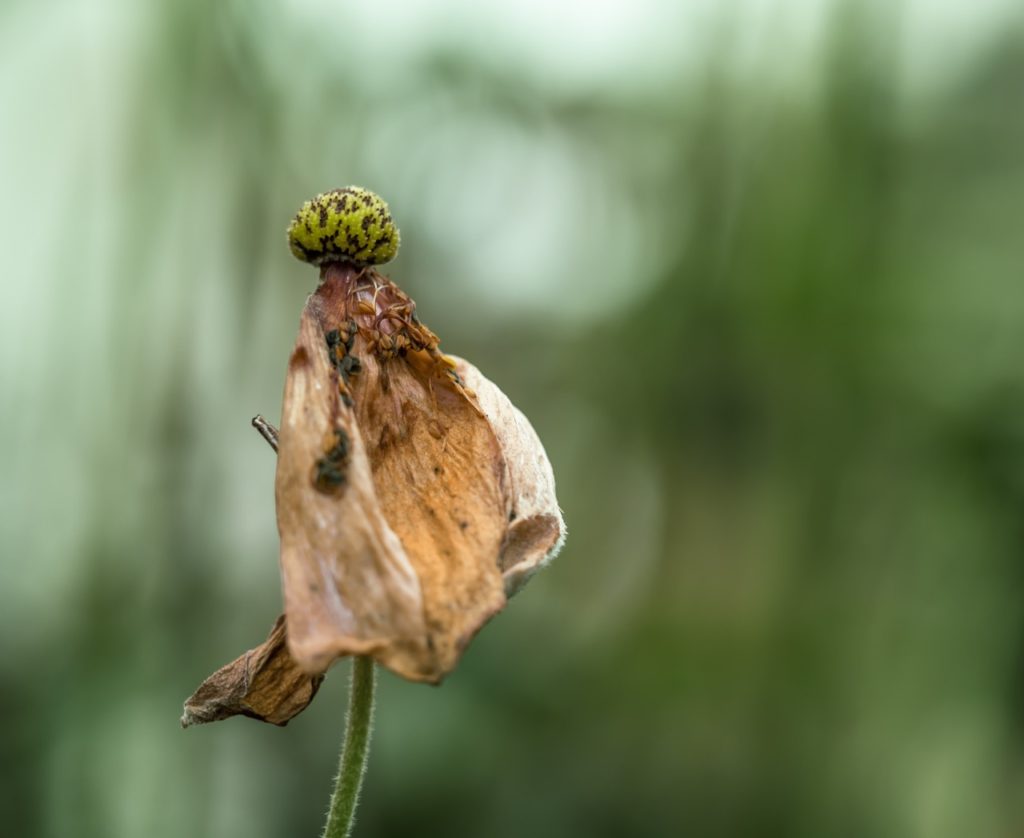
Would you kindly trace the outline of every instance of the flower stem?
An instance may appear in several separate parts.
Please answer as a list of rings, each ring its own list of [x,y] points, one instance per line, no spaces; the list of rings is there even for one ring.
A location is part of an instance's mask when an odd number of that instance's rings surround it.
[[[352,663],[349,701],[345,737],[339,761],[339,769],[331,799],[328,816],[322,838],[346,838],[350,835],[354,821],[354,815],[366,766],[372,727],[376,674],[375,663],[370,656],[355,656]]]

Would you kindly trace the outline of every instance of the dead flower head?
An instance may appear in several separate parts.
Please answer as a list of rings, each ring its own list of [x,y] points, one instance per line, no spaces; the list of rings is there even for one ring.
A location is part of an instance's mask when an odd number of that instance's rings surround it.
[[[470,639],[559,548],[565,535],[550,464],[532,427],[504,394],[468,362],[440,353],[438,337],[417,318],[414,301],[372,266],[395,256],[399,235],[385,203],[373,193],[355,187],[327,192],[304,205],[289,229],[289,244],[297,257],[320,265],[320,284],[306,302],[285,382],[275,491],[285,612],[265,642],[209,677],[186,703],[183,725],[211,721],[240,713],[282,725],[308,705],[330,663],[345,655],[367,655],[408,680],[436,683],[453,670]]]

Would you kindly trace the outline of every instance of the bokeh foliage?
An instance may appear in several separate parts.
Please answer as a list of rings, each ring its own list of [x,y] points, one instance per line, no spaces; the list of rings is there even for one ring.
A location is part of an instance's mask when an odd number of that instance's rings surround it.
[[[207,672],[260,640],[279,609],[271,454],[246,425],[256,411],[274,417],[298,313],[315,275],[289,257],[282,230],[301,201],[324,188],[359,182],[385,195],[403,231],[403,251],[392,272],[450,351],[473,359],[532,418],[553,459],[571,535],[563,556],[477,638],[456,674],[438,690],[383,677],[377,733],[357,835],[618,836],[718,835],[1012,837],[1024,822],[1024,139],[1024,41],[1017,18],[1004,19],[935,85],[906,84],[907,38],[900,4],[828,3],[822,29],[796,72],[784,41],[725,8],[700,39],[679,37],[696,57],[629,85],[646,44],[623,40],[616,84],[585,86],[475,41],[427,34],[390,51],[384,17],[318,21],[316,4],[166,2],[135,5],[63,3],[51,18],[24,2],[0,10],[3,311],[0,418],[8,444],[0,489],[4,832],[51,836],[316,835],[329,790],[345,699],[340,667],[309,710],[283,731],[240,720],[183,733],[176,726],[181,701]],[[567,27],[563,50],[583,50]],[[752,38],[756,58],[737,59]]]

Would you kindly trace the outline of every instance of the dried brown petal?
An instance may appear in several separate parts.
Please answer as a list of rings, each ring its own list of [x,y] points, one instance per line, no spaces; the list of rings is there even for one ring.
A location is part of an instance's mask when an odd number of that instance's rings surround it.
[[[508,526],[499,557],[506,593],[509,597],[519,591],[529,578],[557,554],[565,540],[565,526],[556,498],[553,470],[539,438],[528,420],[511,402],[499,388],[486,378],[470,362],[454,357],[457,371],[467,386],[475,392],[478,403],[487,417],[498,440],[503,456],[503,482],[509,507]]]
[[[288,652],[285,619],[282,615],[276,621],[266,641],[215,672],[205,680],[185,703],[181,724],[185,727],[221,720],[239,714],[282,726],[307,707],[319,689],[324,675],[310,675],[298,666]]]
[[[323,282],[307,303],[288,372],[283,409],[276,490],[285,601],[293,656],[310,671],[321,671],[340,655],[369,653],[397,673],[409,679],[436,682],[451,670],[469,639],[506,601],[498,559],[509,522],[503,462],[498,439],[475,399],[455,373],[454,364],[437,350],[437,338],[415,318],[413,304],[394,284],[374,272],[336,264],[325,268]],[[338,439],[344,439],[344,456],[338,456]]]

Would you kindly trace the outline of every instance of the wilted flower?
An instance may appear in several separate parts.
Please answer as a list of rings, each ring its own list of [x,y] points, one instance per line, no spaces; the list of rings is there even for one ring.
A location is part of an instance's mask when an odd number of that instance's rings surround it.
[[[240,713],[282,725],[311,702],[326,669],[342,655],[368,655],[406,679],[436,683],[453,670],[470,639],[559,548],[565,536],[550,464],[531,425],[499,389],[468,362],[440,353],[437,336],[418,320],[412,299],[370,265],[393,257],[399,236],[384,201],[364,190],[349,188],[324,194],[303,206],[288,232],[292,252],[321,266],[319,285],[305,305],[286,377],[276,480],[276,502],[285,610],[265,642],[209,677],[186,703],[183,725],[211,721]]]

